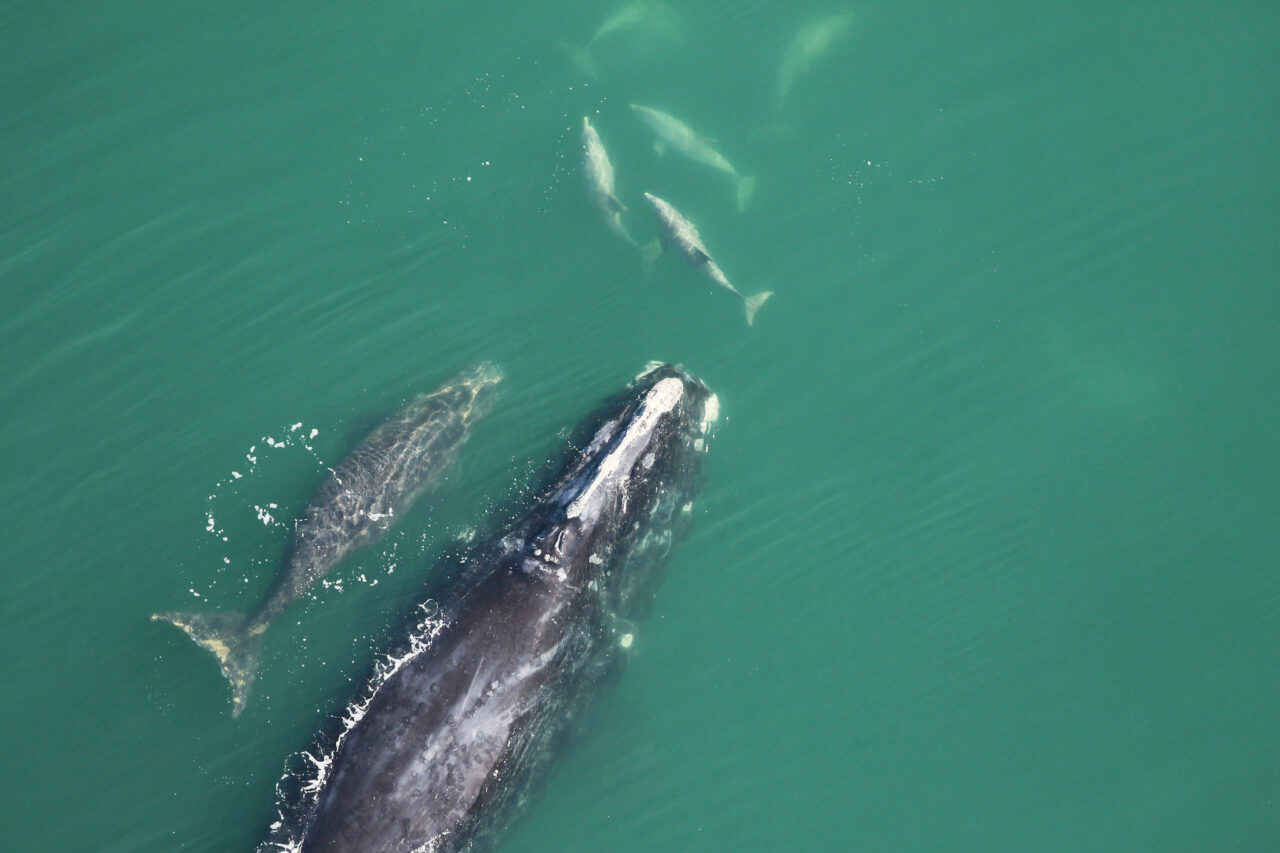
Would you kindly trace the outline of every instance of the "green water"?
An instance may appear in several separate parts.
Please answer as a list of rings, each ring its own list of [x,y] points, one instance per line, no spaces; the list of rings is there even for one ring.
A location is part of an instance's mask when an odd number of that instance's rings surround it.
[[[779,116],[770,107],[790,34],[830,4],[675,2],[685,31],[620,31],[597,40],[595,80],[573,66],[559,42],[585,43],[617,6],[582,3],[8,3],[1,8],[0,435],[2,442],[4,850],[249,851],[264,835],[284,764],[347,699],[429,579],[433,554],[518,494],[585,412],[655,359],[681,361],[720,393],[724,409],[693,534],[678,551],[625,678],[600,698],[587,728],[503,851],[969,850],[1280,850],[1280,401],[1280,250],[1280,19],[1272,3],[857,4],[855,24],[797,79]],[[270,629],[254,698],[236,721],[213,659],[149,613],[251,604],[270,581],[297,513],[320,477],[380,415],[481,358],[502,364],[508,379],[447,486]],[[711,253],[743,292],[776,291],[749,330],[738,303],[669,254],[650,274],[591,208],[578,171],[578,127],[589,113],[612,154],[630,229],[645,242],[657,234],[641,193],[664,196],[697,223]],[[671,153],[659,159],[630,102],[660,107],[700,129],[758,188],[742,214],[723,176]]]

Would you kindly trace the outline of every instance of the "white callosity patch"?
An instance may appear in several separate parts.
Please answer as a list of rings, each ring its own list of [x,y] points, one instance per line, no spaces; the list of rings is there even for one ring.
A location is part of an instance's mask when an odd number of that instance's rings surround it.
[[[647,393],[640,412],[632,421],[616,446],[602,462],[588,485],[569,506],[566,513],[568,518],[583,518],[588,521],[596,521],[600,508],[602,493],[612,489],[616,484],[635,464],[638,456],[647,446],[646,439],[662,416],[670,412],[680,401],[684,392],[683,382],[675,377],[659,380]]]

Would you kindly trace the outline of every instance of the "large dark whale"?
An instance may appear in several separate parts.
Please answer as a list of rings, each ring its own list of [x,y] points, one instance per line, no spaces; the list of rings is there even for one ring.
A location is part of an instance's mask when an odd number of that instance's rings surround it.
[[[572,458],[534,506],[502,534],[475,550],[439,602],[437,616],[416,626],[401,656],[390,656],[346,718],[334,746],[313,759],[315,775],[300,785],[301,801],[284,806],[265,849],[335,853],[396,853],[485,849],[494,842],[548,766],[553,747],[630,642],[629,626],[651,601],[661,562],[690,519],[707,429],[719,412],[715,396],[698,380],[677,367],[653,366],[587,424]]]
[[[297,522],[290,549],[267,595],[251,613],[220,611],[201,613],[167,612],[154,614],[151,619],[174,624],[215,655],[232,688],[233,716],[241,714],[255,678],[261,638],[272,620],[354,550],[377,539],[399,519],[411,503],[436,481],[469,437],[472,425],[491,405],[501,373],[494,365],[485,363],[462,372],[434,392],[421,394],[370,434],[322,481]]]

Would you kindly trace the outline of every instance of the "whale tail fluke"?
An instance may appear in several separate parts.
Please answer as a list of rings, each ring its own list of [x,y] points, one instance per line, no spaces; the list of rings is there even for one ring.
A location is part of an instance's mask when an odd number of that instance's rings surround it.
[[[755,315],[759,309],[774,293],[770,291],[765,291],[744,299],[746,317],[748,325],[752,325],[754,320]]]
[[[233,717],[238,717],[244,708],[256,676],[261,642],[261,631],[250,633],[245,630],[246,616],[242,613],[230,611],[214,611],[205,613],[169,612],[152,614],[151,620],[168,622],[183,630],[195,642],[215,655],[232,691]]]
[[[754,177],[742,177],[738,179],[737,190],[737,207],[740,212],[746,209],[748,203],[755,190],[755,183],[756,181]]]
[[[560,49],[578,70],[592,80],[596,80],[598,73],[594,60],[591,55],[589,47],[581,47],[565,42],[559,42]]]

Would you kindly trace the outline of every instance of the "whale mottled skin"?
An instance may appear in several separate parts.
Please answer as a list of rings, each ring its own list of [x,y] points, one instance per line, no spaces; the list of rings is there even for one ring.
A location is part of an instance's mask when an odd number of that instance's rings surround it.
[[[261,639],[270,622],[353,551],[376,540],[400,518],[411,503],[435,482],[466,442],[474,422],[489,410],[501,373],[493,364],[485,363],[462,372],[436,391],[420,395],[364,439],[320,484],[296,524],[291,547],[265,599],[249,614],[227,611],[199,613],[168,612],[154,614],[151,619],[174,624],[215,655],[232,688],[233,717],[242,713],[255,678]]]
[[[319,853],[397,853],[489,849],[547,768],[556,744],[632,639],[621,627],[644,614],[666,553],[690,519],[708,427],[718,414],[717,399],[701,382],[679,368],[664,364],[649,370],[591,421],[571,460],[529,512],[472,555],[441,601],[441,617],[432,630],[411,634],[410,651],[373,679],[363,704],[354,708],[332,751],[315,763],[323,769],[301,789],[312,793],[291,818],[284,808],[270,848]]]

